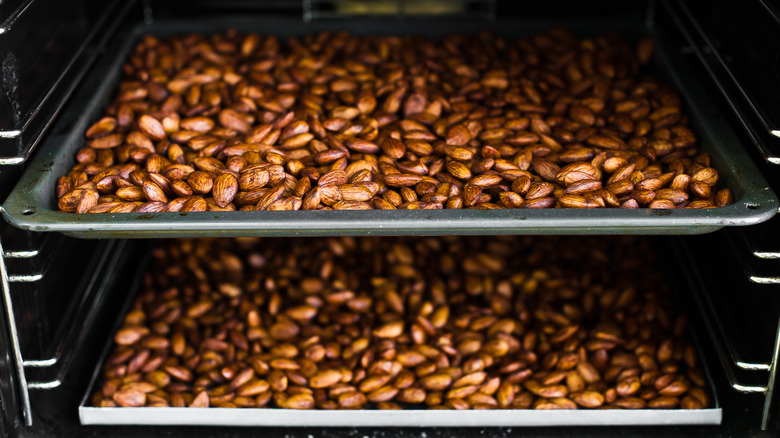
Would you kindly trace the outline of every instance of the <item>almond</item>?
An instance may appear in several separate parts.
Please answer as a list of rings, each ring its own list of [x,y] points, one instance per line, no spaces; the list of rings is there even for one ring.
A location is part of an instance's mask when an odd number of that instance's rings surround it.
[[[224,208],[234,200],[239,188],[239,183],[237,178],[231,173],[225,173],[218,176],[214,181],[212,191],[213,197],[217,205]]]

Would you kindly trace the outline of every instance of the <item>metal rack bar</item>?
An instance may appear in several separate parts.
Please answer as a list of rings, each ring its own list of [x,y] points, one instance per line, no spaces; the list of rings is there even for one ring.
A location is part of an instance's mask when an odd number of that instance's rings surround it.
[[[780,284],[780,277],[771,277],[756,275],[749,271],[747,271],[748,279],[753,283],[764,285],[775,285]]]
[[[5,259],[26,260],[33,261],[37,256],[43,259],[36,264],[30,273],[20,274],[13,274],[9,273],[9,282],[14,283],[29,283],[39,281],[43,279],[52,263],[57,250],[59,246],[66,239],[62,235],[51,233],[43,233],[44,237],[40,238],[34,248],[6,252]]]
[[[44,255],[48,249],[61,243],[64,239],[64,235],[53,233],[36,233],[37,239],[29,248],[19,249],[6,249],[5,256],[6,259],[31,259],[40,255]]]
[[[739,231],[737,235],[730,231],[725,234],[730,245],[736,254],[742,254],[746,250],[750,252],[753,257],[749,258],[742,256],[738,256],[737,258],[742,267],[747,279],[752,283],[766,285],[780,284],[780,276],[764,275],[757,273],[752,263],[758,260],[775,259],[775,255],[780,255],[774,252],[765,253],[755,251],[752,246],[751,240],[746,237],[743,232]]]
[[[19,391],[22,405],[23,418],[26,426],[32,426],[32,416],[29,392],[23,362],[13,307],[11,299],[9,278],[6,271],[4,254],[1,240],[0,242],[0,287],[2,290],[4,308],[9,327],[8,328],[11,341],[12,352],[19,381]]]
[[[40,249],[27,249],[29,250],[24,250],[6,251],[5,256],[6,259],[25,259],[32,258],[40,254]]]
[[[759,248],[756,241],[748,237],[743,229],[733,229],[728,231],[738,233],[740,236],[742,241],[748,249],[752,255],[754,257],[759,259],[770,260],[780,259],[780,250],[767,250]]]
[[[780,11],[773,5],[768,3],[764,0],[758,0],[759,4],[763,6],[767,11],[774,19],[776,21],[780,24]]]
[[[773,260],[780,259],[780,249],[764,249],[761,245],[766,244],[766,238],[773,238],[775,225],[771,220],[770,222],[754,227],[748,229],[744,228],[730,228],[726,230],[727,236],[735,241],[739,240],[752,256],[758,259],[769,260]],[[780,247],[780,241],[772,241],[768,246],[772,247],[776,246]],[[750,236],[749,233],[762,233],[757,236]],[[771,234],[764,231],[771,228]]]
[[[8,32],[21,15],[25,12],[34,1],[35,0],[25,0],[24,3],[14,10],[2,24],[0,24],[0,34]]]
[[[670,16],[677,26],[693,52],[699,59],[723,95],[736,116],[747,132],[749,137],[766,161],[772,164],[780,164],[780,157],[765,144],[767,140],[761,139],[760,131],[755,129],[752,123],[745,116],[743,106],[747,106],[763,127],[765,132],[775,136],[780,136],[780,130],[772,129],[761,117],[756,107],[725,64],[723,60],[683,2],[675,2],[667,0],[661,0]],[[690,26],[696,30],[703,42],[700,47],[684,22],[683,15]],[[718,73],[712,63],[707,61],[707,54],[713,57],[720,63],[717,67],[726,73]],[[741,104],[737,103],[736,95],[740,95],[746,103]],[[676,11],[674,7],[679,7],[681,11]],[[772,137],[775,141],[778,137]]]
[[[42,368],[51,366],[55,365],[58,361],[58,357],[51,357],[51,358],[36,360],[24,360],[23,365],[29,368]]]
[[[14,283],[21,283],[36,282],[40,280],[44,277],[44,273],[35,273],[31,274],[9,274],[8,276],[9,282]]]
[[[63,383],[59,378],[55,380],[46,382],[28,382],[27,386],[29,390],[46,390],[53,389],[58,387]]]

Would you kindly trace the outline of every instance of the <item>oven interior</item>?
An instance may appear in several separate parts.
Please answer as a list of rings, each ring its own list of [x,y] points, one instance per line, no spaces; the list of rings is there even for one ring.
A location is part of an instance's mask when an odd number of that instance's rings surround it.
[[[395,28],[411,29],[433,23],[449,32],[510,27],[512,22],[535,23],[528,33],[555,25],[596,29],[621,23],[620,31],[658,34],[678,51],[737,133],[746,150],[775,190],[780,189],[774,166],[780,163],[780,17],[777,7],[762,0],[731,3],[653,1],[639,2],[539,2],[487,0],[451,1],[444,14],[422,15],[412,1],[383,2],[391,5],[389,14],[355,7],[356,1],[208,1],[100,1],[49,2],[41,0],[14,0],[0,3],[3,84],[0,100],[0,196],[4,200],[74,90],[83,85],[85,76],[122,30],[155,23],[212,22],[210,32],[238,22],[241,27],[264,22],[295,23],[295,27],[274,26],[286,33],[347,27],[372,33],[372,26],[391,32]],[[144,239],[112,240],[77,239],[61,235],[20,230],[3,223],[0,227],[0,252],[5,310],[2,314],[0,385],[2,412],[0,431],[4,436],[254,436],[258,429],[139,426],[81,426],[76,412],[105,344],[142,269],[152,243]],[[637,428],[601,426],[577,429],[578,436],[616,436],[628,434],[658,434],[664,436],[775,436],[780,429],[774,391],[780,344],[780,303],[776,294],[780,278],[780,238],[773,231],[777,218],[760,225],[730,228],[699,236],[668,236],[653,238],[653,244],[680,307],[687,312],[724,411],[722,426],[660,426]],[[270,436],[397,436],[512,435],[561,436],[573,433],[569,428],[484,428],[464,429],[432,428],[345,428],[309,429],[291,426],[261,429]]]

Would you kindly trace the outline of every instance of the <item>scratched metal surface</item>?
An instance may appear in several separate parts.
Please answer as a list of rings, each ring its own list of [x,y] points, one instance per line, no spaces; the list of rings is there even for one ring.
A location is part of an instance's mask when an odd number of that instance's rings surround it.
[[[55,181],[75,164],[75,151],[84,145],[84,131],[99,115],[114,91],[126,56],[142,34],[149,33],[161,36],[191,32],[213,33],[233,28],[283,36],[329,30],[346,30],[356,34],[423,34],[434,38],[453,33],[473,33],[483,29],[484,23],[444,21],[422,24],[414,21],[398,22],[327,21],[304,24],[298,19],[256,18],[249,19],[199,19],[175,21],[159,20],[150,25],[137,25],[121,33],[72,100],[4,205],[3,215],[13,226],[36,231],[56,231],[79,238],[124,238],[181,237],[374,235],[623,234],[703,234],[728,226],[752,225],[769,219],[778,211],[778,199],[728,124],[699,83],[699,79],[687,69],[685,56],[661,35],[656,35],[656,69],[661,77],[682,94],[694,130],[700,138],[700,151],[709,153],[723,183],[733,191],[736,202],[728,207],[702,210],[600,209],[557,209],[358,211],[260,211],[132,214],[75,214],[56,211]],[[597,34],[609,30],[620,31],[634,37],[653,32],[637,22],[610,20],[585,20],[574,22],[511,19],[490,24],[492,32],[510,37],[539,32],[554,25],[566,25],[581,35]]]

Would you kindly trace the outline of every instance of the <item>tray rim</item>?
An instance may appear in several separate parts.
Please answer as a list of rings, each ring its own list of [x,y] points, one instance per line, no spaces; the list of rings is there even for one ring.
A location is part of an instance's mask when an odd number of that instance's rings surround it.
[[[690,410],[676,409],[654,410],[650,409],[632,410],[607,409],[599,410],[536,410],[504,409],[482,410],[316,410],[229,408],[99,408],[81,405],[79,409],[79,418],[82,425],[165,425],[188,426],[269,426],[354,427],[366,426],[379,427],[476,427],[497,426],[510,427],[567,426],[653,426],[676,425],[719,425],[722,421],[722,408]]]
[[[594,209],[523,209],[491,210],[360,211],[230,212],[123,214],[84,214],[64,213],[43,205],[44,190],[59,176],[52,170],[58,161],[72,160],[72,149],[83,143],[80,126],[87,124],[88,114],[101,108],[100,95],[113,92],[113,84],[120,74],[120,67],[140,35],[146,33],[163,34],[160,28],[169,22],[163,21],[150,26],[138,24],[122,32],[112,46],[120,45],[120,49],[100,60],[87,79],[97,79],[93,90],[82,84],[65,112],[3,205],[2,214],[8,222],[17,227],[34,231],[55,231],[81,238],[183,237],[192,236],[300,236],[349,235],[540,234],[703,234],[728,226],[752,225],[768,220],[778,212],[778,198],[742,146],[736,151],[726,151],[727,143],[740,145],[730,127],[724,129],[720,114],[711,112],[708,97],[701,92],[690,98],[691,79],[679,78],[689,72],[670,61],[663,45],[658,43],[657,53],[665,60],[674,84],[686,83],[678,91],[685,96],[688,112],[707,125],[715,125],[700,137],[718,137],[721,141],[713,141],[712,147],[727,164],[733,190],[745,192],[733,205],[707,210]],[[202,20],[173,21],[175,29],[202,26]],[[75,116],[74,106],[81,105],[86,101],[86,109]],[[659,37],[652,29],[645,29],[641,31]]]

